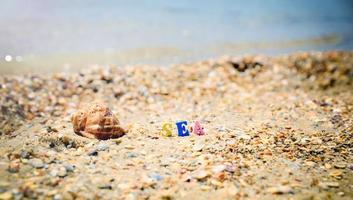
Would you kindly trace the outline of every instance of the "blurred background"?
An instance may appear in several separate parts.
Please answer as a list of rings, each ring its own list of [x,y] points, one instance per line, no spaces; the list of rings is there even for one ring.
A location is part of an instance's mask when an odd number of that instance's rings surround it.
[[[105,65],[122,65],[149,64],[165,66],[228,55],[251,54],[256,53],[274,55],[288,53],[296,51],[319,50],[353,50],[353,0],[265,0],[219,0],[215,1],[195,0],[147,0],[143,1],[133,0],[120,1],[116,0],[61,0],[57,1],[43,0],[0,0],[0,73],[5,74],[33,72],[38,73],[65,71],[75,71],[94,64]]]

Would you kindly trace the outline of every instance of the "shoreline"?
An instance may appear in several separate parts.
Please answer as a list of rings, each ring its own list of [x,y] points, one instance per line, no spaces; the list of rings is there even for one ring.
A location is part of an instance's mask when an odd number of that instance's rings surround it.
[[[179,47],[176,45],[168,46],[132,48],[122,49],[107,49],[94,52],[82,52],[60,53],[42,54],[22,55],[19,60],[15,57],[19,55],[10,55],[13,61],[9,62],[0,59],[0,73],[8,75],[12,74],[41,73],[49,74],[53,72],[57,73],[62,72],[78,72],[88,66],[122,66],[149,65],[162,66],[178,65],[186,63],[194,63],[204,61],[211,57],[217,59],[227,54],[236,55],[257,55],[262,53],[267,56],[278,56],[291,54],[295,53],[298,49],[305,49],[298,52],[304,52],[310,48],[317,49],[310,52],[320,52],[321,47],[325,47],[325,49],[331,49],[331,51],[345,51],[344,49],[340,50],[334,48],[345,42],[345,36],[336,34],[329,34],[315,37],[276,41],[264,41],[237,43],[228,42],[222,43],[216,43],[200,45],[192,48],[188,47]]]

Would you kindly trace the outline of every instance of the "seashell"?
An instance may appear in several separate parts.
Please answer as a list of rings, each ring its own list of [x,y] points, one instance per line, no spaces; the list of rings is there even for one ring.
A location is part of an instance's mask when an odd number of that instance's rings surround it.
[[[74,132],[79,135],[90,138],[94,138],[103,140],[120,137],[124,135],[126,131],[121,127],[119,121],[108,107],[101,104],[97,104],[90,105],[83,109],[78,110],[77,112],[72,115],[71,121],[73,125]]]

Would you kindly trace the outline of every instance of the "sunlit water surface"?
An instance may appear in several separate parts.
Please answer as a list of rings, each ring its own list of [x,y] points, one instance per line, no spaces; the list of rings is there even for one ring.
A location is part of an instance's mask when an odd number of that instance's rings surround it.
[[[353,50],[353,1],[308,0],[244,0],[192,1],[186,0],[170,1],[160,0],[140,1],[134,0],[126,1],[72,0],[58,1],[38,0],[34,1],[24,0],[2,0],[0,8],[0,73],[41,72],[71,70],[75,70],[94,64],[109,65],[145,64],[164,65],[199,60],[216,57],[223,55],[234,55],[254,53],[268,54],[273,55],[297,51],[316,50]]]

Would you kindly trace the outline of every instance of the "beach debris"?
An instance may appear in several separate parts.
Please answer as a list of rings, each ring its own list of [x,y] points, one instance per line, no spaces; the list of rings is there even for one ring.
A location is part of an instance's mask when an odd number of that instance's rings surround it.
[[[283,186],[271,187],[266,190],[270,193],[275,194],[281,194],[294,193],[293,189],[292,188],[288,186],[282,185]]]
[[[205,145],[204,142],[198,142],[194,145],[193,150],[194,151],[202,151],[202,149],[203,149]]]
[[[34,159],[29,160],[29,164],[33,167],[39,169],[44,167],[44,164],[42,160],[37,158],[32,158]]]
[[[197,135],[203,135],[205,134],[204,129],[201,125],[199,121],[195,121],[193,125],[192,123],[191,129],[190,127],[191,132],[196,134]]]
[[[88,155],[91,156],[97,156],[99,151],[105,151],[109,149],[109,145],[107,143],[103,142],[100,143],[96,145],[96,146],[89,150]]]
[[[8,167],[8,171],[12,173],[16,173],[19,172],[20,168],[20,163],[15,161],[14,161],[10,162],[10,163]]]
[[[124,135],[126,131],[121,127],[119,122],[112,112],[107,106],[100,104],[94,103],[96,104],[91,105],[86,108],[79,110],[73,114],[71,119],[75,133],[85,137],[99,139],[103,140],[120,137]]]
[[[197,180],[201,181],[205,179],[210,176],[210,172],[202,169],[199,170],[194,172],[193,174],[193,178],[197,179]]]
[[[321,182],[320,181],[319,186],[324,189],[333,188],[337,188],[341,185],[337,182]]]
[[[189,136],[190,134],[189,135],[189,130],[187,128],[187,121],[177,121],[176,124],[178,132],[178,136],[180,137]]]

